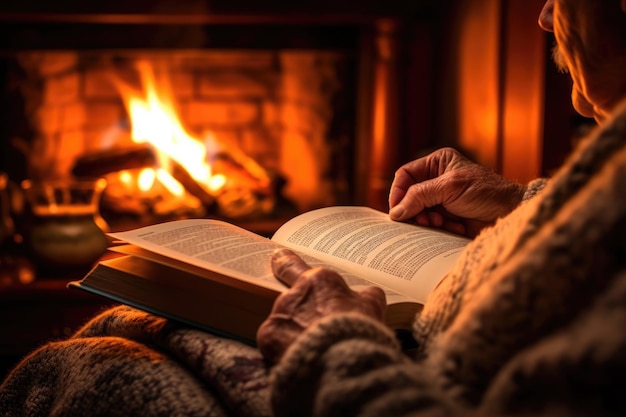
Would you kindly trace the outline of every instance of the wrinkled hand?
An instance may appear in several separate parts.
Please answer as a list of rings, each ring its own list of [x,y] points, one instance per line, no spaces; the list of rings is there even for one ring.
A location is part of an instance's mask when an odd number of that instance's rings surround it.
[[[390,216],[392,220],[405,221],[414,218],[418,225],[437,227],[456,233],[472,237],[476,236],[483,227],[493,224],[500,217],[510,213],[521,201],[525,190],[525,186],[511,182],[485,167],[472,162],[452,148],[444,148],[406,164],[396,171],[389,198]]]
[[[288,348],[302,332],[321,318],[334,313],[343,312],[358,312],[381,321],[383,320],[386,306],[385,296],[382,290],[376,287],[368,287],[358,293],[349,288],[339,274],[327,269],[310,267],[297,255],[286,249],[277,249],[272,258],[272,269],[276,277],[282,282],[290,286],[290,290],[282,294],[276,299],[271,314],[260,327],[257,333],[257,343],[265,359],[270,363],[276,363]]]

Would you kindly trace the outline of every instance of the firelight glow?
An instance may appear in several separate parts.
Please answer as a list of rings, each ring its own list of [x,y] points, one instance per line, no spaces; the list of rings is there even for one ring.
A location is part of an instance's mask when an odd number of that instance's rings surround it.
[[[144,90],[142,94],[127,88],[121,88],[132,125],[131,137],[135,143],[150,143],[158,152],[163,166],[167,166],[167,157],[182,165],[197,182],[211,188],[214,192],[226,182],[213,177],[211,167],[207,161],[207,149],[204,144],[189,134],[182,125],[177,115],[168,82],[159,82],[158,90],[154,72],[150,64],[146,62],[138,62],[137,67],[141,76]],[[184,189],[182,185],[167,172],[161,169],[157,173],[153,173],[164,186],[175,195],[182,195]],[[145,187],[149,183],[146,179]]]

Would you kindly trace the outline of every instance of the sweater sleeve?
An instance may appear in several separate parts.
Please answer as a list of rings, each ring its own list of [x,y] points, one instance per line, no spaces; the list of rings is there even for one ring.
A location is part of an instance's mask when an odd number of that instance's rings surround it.
[[[271,399],[274,416],[346,416],[415,415],[442,416],[452,414],[452,405],[447,403],[429,378],[424,375],[420,366],[408,358],[401,350],[393,332],[379,322],[357,314],[332,315],[322,320],[315,326],[305,332],[287,352],[281,361],[272,371]]]
[[[545,178],[539,178],[534,180],[527,184],[522,200],[524,202],[532,198],[543,190],[547,184],[548,180]]]

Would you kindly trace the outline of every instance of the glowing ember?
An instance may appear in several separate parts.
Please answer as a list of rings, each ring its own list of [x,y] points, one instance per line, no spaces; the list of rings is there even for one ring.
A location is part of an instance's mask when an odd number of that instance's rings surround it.
[[[226,182],[226,177],[223,175],[220,174],[213,176],[209,182],[209,187],[212,191],[216,191],[223,187]]]
[[[144,169],[139,173],[138,183],[139,189],[143,191],[147,191],[151,189],[154,183],[155,177],[156,177],[155,173],[153,169]]]
[[[162,169],[158,169],[156,173],[156,178],[158,178],[165,187],[173,194],[177,196],[182,196],[184,192],[184,189],[182,185],[170,175],[167,171]]]

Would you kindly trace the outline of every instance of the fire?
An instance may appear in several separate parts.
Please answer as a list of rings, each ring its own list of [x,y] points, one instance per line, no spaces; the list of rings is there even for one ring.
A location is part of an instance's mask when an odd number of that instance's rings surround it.
[[[151,189],[155,179],[156,175],[154,169],[143,169],[140,173],[137,182],[140,190],[145,191]]]
[[[151,63],[147,61],[137,61],[136,66],[141,82],[141,88],[137,89],[118,79],[114,81],[122,97],[130,119],[132,141],[137,144],[149,144],[155,151],[158,166],[145,168],[138,172],[122,171],[118,173],[119,181],[133,189],[146,193],[155,188],[164,188],[175,197],[183,198],[188,187],[181,183],[180,176],[189,177],[196,183],[192,187],[198,192],[197,185],[202,189],[201,193],[210,196],[223,205],[225,196],[231,200],[225,204],[245,206],[250,210],[248,194],[266,193],[270,186],[269,176],[265,170],[239,150],[231,149],[226,153],[212,133],[207,133],[202,141],[187,131],[178,116],[174,95],[166,72],[155,72]],[[217,162],[218,155],[228,154],[227,163],[221,161]],[[240,199],[245,193],[245,203],[233,201],[233,195]],[[226,210],[240,215],[245,213],[232,208]],[[215,163],[223,172],[215,172]],[[202,199],[202,204],[206,204],[206,198]],[[185,171],[183,176],[181,169]]]
[[[144,186],[151,182],[147,177],[154,175],[175,195],[182,193],[183,187],[167,172],[168,158],[182,164],[192,177],[200,184],[207,184],[211,181],[212,173],[211,166],[208,162],[206,146],[187,132],[178,118],[168,79],[163,77],[158,84],[152,67],[148,61],[138,61],[137,66],[142,81],[143,91],[137,92],[118,82],[131,122],[131,137],[135,143],[150,143],[158,152],[161,168],[157,172],[141,174],[147,178],[143,180]]]
[[[175,195],[180,196],[184,193],[184,189],[181,184],[177,181],[166,171],[162,169],[158,169],[156,172],[156,178],[158,178],[160,182],[164,184],[167,189],[171,191]]]

